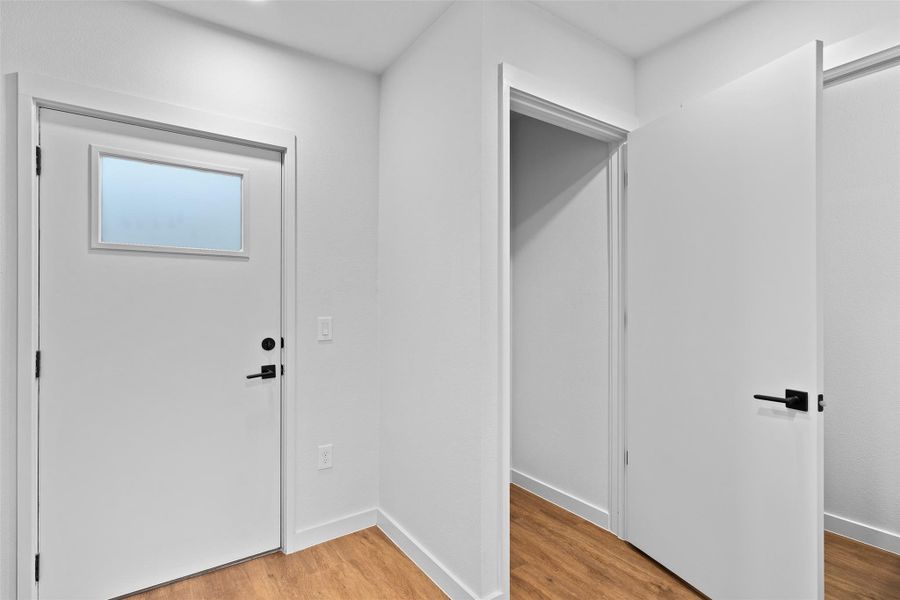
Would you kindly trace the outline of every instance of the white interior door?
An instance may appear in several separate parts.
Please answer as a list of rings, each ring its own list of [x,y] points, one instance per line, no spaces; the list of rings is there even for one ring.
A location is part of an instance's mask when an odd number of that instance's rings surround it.
[[[274,152],[41,108],[40,243],[39,512],[40,597],[44,599],[106,598],[122,595],[280,547],[280,375],[281,155]],[[272,378],[245,378],[273,364]],[[261,347],[264,338],[279,340],[270,351]]]
[[[822,417],[817,411],[817,396],[821,391],[821,316],[817,256],[817,159],[821,81],[821,44],[810,44],[671,114],[638,129],[629,137],[628,241],[627,404],[628,418],[627,521],[629,541],[713,599],[813,599],[822,596]],[[786,388],[808,393],[807,412],[753,397],[758,394],[784,397]]]

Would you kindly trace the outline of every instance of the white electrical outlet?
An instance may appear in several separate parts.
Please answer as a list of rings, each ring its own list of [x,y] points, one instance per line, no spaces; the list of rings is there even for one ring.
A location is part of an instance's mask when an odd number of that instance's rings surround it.
[[[320,470],[332,468],[333,448],[332,444],[318,446],[318,470]]]
[[[318,317],[318,322],[317,341],[330,341],[333,339],[332,318],[333,317],[328,316],[324,317]]]

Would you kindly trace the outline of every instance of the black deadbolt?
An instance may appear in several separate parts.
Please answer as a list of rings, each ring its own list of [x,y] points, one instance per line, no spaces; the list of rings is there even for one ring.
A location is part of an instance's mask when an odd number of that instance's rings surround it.
[[[264,350],[269,351],[275,348],[276,344],[274,338],[268,337],[262,341],[261,345]]]

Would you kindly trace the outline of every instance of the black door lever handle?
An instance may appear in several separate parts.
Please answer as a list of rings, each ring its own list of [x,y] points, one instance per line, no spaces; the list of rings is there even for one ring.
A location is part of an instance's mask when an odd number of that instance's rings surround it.
[[[758,394],[753,397],[757,399],[785,404],[787,408],[804,412],[808,412],[808,392],[786,389],[784,398]]]
[[[267,379],[276,378],[276,365],[273,364],[269,365],[261,365],[261,372],[245,376],[248,379],[252,379],[256,378]]]

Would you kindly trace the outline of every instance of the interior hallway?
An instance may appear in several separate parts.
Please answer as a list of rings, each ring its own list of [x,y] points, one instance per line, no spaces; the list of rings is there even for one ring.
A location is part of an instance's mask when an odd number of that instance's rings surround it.
[[[604,600],[695,599],[704,597],[643,554],[610,533],[514,485],[511,489],[511,590],[513,600]],[[130,597],[134,600],[427,600],[447,597],[377,528],[371,528],[290,555],[274,554]],[[826,535],[826,600],[900,600],[900,557],[830,533]]]

